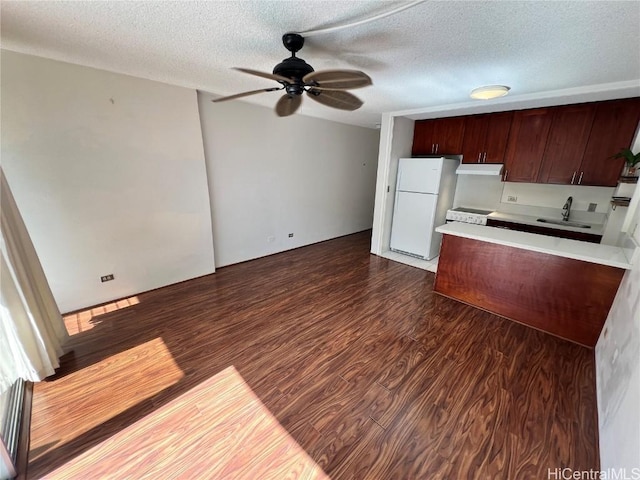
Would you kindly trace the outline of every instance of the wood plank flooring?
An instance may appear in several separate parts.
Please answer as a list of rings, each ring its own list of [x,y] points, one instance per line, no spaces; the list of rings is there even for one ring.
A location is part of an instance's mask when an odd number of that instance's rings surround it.
[[[279,423],[332,479],[366,478],[370,479],[547,478],[548,469],[565,468],[585,470],[598,468],[596,401],[593,351],[437,295],[432,291],[434,274],[369,254],[370,231],[220,269],[216,274],[160,289],[92,312],[68,316],[74,352],[66,356],[56,377],[35,386],[28,477],[66,478],[65,467],[70,461],[137,423],[145,421],[173,401],[232,366]],[[195,450],[187,462],[205,478],[223,478],[206,457]],[[196,424],[182,432],[196,443],[202,433]]]
[[[86,451],[47,475],[48,477],[81,480],[96,478],[231,478],[242,480],[298,478],[308,480],[329,480],[323,471],[282,427],[255,395],[232,365],[142,419],[125,428],[93,448]]]

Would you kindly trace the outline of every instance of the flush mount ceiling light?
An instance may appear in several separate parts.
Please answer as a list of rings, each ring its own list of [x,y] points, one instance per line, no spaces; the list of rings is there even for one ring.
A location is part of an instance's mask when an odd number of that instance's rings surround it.
[[[473,89],[470,94],[471,98],[485,100],[492,99],[504,96],[510,91],[510,87],[501,85],[490,85],[488,86],[484,86]]]

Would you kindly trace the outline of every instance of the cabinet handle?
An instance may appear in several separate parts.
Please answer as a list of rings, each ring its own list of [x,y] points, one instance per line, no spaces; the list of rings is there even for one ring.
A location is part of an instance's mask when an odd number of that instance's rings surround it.
[[[570,184],[571,183],[573,186],[575,178],[576,174],[576,171],[574,171],[572,176]]]
[[[578,185],[580,185],[583,177],[584,172],[581,172],[578,180]]]
[[[482,152],[479,152],[478,154],[477,163],[481,163],[481,156]]]
[[[431,153],[434,154],[435,154],[436,150],[436,146],[437,145],[433,144],[432,145]]]
[[[483,157],[483,163],[486,163],[486,160],[487,154],[488,153],[484,152]]]
[[[438,153],[439,148],[439,144],[436,144],[435,147],[435,153]]]
[[[508,170],[505,170],[504,178],[503,182],[504,181],[506,182],[508,175]]]

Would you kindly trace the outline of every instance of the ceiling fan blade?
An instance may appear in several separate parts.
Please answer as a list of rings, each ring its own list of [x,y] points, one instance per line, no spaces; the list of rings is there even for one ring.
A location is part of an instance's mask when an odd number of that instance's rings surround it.
[[[316,83],[318,88],[326,90],[342,90],[360,88],[372,85],[372,81],[370,77],[363,72],[355,70],[324,70],[312,72],[303,77],[303,83]]]
[[[302,100],[302,95],[292,95],[286,94],[280,98],[276,105],[275,110],[278,116],[282,117],[291,115],[297,111],[301,104]]]
[[[275,80],[279,82],[291,83],[292,79],[283,76],[265,72],[263,72],[251,69],[236,67],[234,69],[245,73],[265,78]]]
[[[361,107],[363,103],[359,98],[349,92],[339,91],[324,90],[310,89],[307,93],[308,96],[314,100],[327,106],[334,108],[353,111]]]
[[[213,103],[217,102],[226,101],[234,99],[252,95],[260,93],[274,91],[281,90],[285,87],[272,87],[274,88],[269,88],[257,90],[249,91],[228,96],[215,99],[212,100]]]

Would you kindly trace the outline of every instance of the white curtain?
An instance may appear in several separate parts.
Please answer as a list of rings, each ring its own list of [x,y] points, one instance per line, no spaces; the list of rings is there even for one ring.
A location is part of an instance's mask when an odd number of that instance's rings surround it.
[[[0,247],[1,251],[0,288],[1,295],[0,312],[0,393],[4,391],[19,378],[30,381],[38,381],[54,373],[54,369],[59,366],[58,359],[64,353],[63,346],[68,337],[61,315],[58,309],[38,258],[3,172],[0,167],[0,212],[1,224]]]

